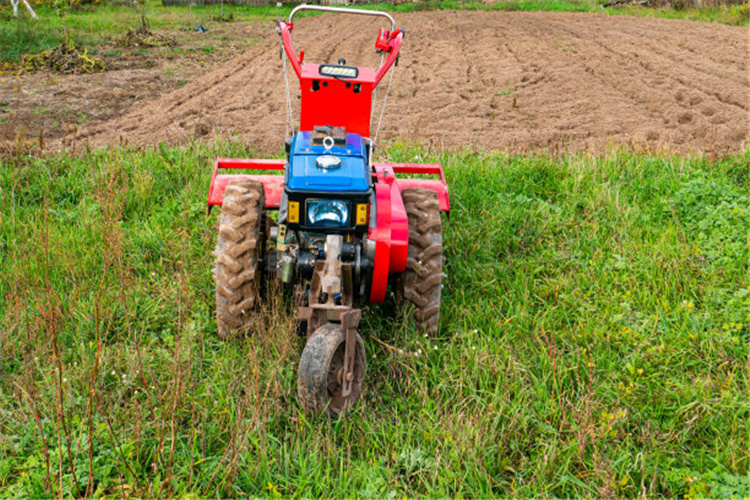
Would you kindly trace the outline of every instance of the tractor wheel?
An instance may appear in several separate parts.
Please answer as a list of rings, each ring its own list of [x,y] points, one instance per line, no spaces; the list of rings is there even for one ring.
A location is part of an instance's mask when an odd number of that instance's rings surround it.
[[[436,335],[438,331],[443,269],[442,268],[442,243],[441,214],[436,192],[422,188],[410,188],[401,191],[408,219],[409,233],[409,242],[407,267],[402,280],[404,297],[415,306],[413,317],[418,330],[432,336]]]
[[[221,212],[216,253],[215,279],[216,283],[216,308],[218,335],[223,339],[247,333],[252,329],[254,321],[254,310],[259,298],[259,283],[261,276],[259,263],[262,249],[261,227],[263,222],[264,194],[263,183],[251,180],[231,181],[227,186]]]
[[[351,393],[346,397],[341,397],[345,347],[345,333],[339,324],[327,323],[316,330],[308,340],[302,353],[298,369],[298,396],[305,412],[316,414],[326,412],[329,417],[336,419],[354,406],[360,395],[366,369],[365,350],[361,337],[357,333],[354,366],[354,377]]]

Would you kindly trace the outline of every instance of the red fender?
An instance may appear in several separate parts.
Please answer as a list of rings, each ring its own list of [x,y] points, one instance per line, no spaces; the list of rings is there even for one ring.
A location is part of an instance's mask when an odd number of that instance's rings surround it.
[[[391,169],[386,167],[376,167],[374,183],[376,198],[376,226],[368,231],[368,238],[376,242],[372,283],[370,294],[370,302],[379,303],[384,301],[387,289],[389,273],[400,273],[405,271],[408,254],[408,221],[405,208],[398,184]]]
[[[387,287],[389,272],[391,245],[390,225],[391,221],[391,187],[384,183],[376,183],[375,188],[376,202],[376,226],[368,229],[368,238],[376,243],[372,281],[369,300],[373,303],[382,303],[385,298]]]
[[[391,241],[390,272],[395,273],[400,273],[405,271],[408,257],[408,245],[409,237],[408,220],[405,207],[398,184],[395,182],[390,182],[391,194]],[[393,179],[392,172],[390,179]]]

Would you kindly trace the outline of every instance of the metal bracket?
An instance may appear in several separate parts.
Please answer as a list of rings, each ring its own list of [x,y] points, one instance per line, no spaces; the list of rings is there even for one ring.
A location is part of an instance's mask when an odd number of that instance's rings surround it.
[[[330,322],[339,323],[345,334],[344,361],[340,380],[342,387],[341,397],[346,397],[351,394],[354,376],[357,331],[361,318],[361,310],[353,308],[353,270],[351,264],[345,264],[340,261],[341,246],[342,242],[340,236],[328,236],[326,243],[326,260],[316,262],[313,276],[310,285],[307,305],[301,305],[297,312],[297,318],[299,322],[306,322],[308,339],[321,325]],[[334,295],[341,295],[337,300]]]
[[[354,374],[354,367],[356,344],[356,337],[357,327],[361,318],[360,311],[354,309],[342,314],[342,327],[346,333],[345,340],[345,344],[344,367],[342,381],[342,397],[346,397],[351,393]]]

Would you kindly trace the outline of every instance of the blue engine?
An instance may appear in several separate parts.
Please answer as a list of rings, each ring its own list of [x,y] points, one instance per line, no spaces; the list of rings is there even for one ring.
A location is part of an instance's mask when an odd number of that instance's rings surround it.
[[[312,144],[313,133],[305,131],[296,134],[291,148],[285,186],[287,193],[304,192],[327,193],[339,195],[368,193],[371,188],[371,177],[368,166],[366,144],[359,134],[346,134],[346,145],[334,145],[328,149],[323,145]]]
[[[368,152],[365,140],[358,134],[346,133],[342,130],[336,139],[330,135],[306,131],[296,134],[291,144],[286,172],[284,191],[288,210],[282,212],[289,226],[317,232],[366,231],[369,220],[369,202],[373,191],[371,174],[369,170]]]

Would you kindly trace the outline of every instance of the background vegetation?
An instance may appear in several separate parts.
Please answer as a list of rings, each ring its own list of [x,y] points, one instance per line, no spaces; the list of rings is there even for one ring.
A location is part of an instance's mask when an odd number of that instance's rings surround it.
[[[98,4],[80,4],[62,17],[49,1],[36,6],[40,21],[30,20],[22,5],[20,11],[21,21],[14,20],[9,2],[0,3],[0,61],[18,61],[21,55],[37,53],[60,44],[64,39],[63,22],[69,30],[76,42],[88,47],[110,44],[128,30],[139,26],[141,11],[145,12],[153,29],[193,30],[198,22],[208,25],[218,19],[249,20],[265,19],[272,21],[280,17],[286,17],[295,5],[275,6],[229,6],[212,5],[187,7],[162,6],[161,0],[146,0],[141,7],[134,8],[125,3],[105,2]],[[585,12],[698,20],[747,26],[750,3],[738,4],[720,2],[698,8],[685,0],[676,0],[657,8],[635,5],[603,7],[603,0],[508,0],[492,2],[449,0],[430,0],[422,2],[409,2],[396,5],[386,2],[364,4],[361,8],[401,12],[410,12],[418,10],[462,9],[477,10]],[[317,15],[311,12],[302,15]]]
[[[267,302],[265,332],[227,344],[214,335],[212,267],[217,213],[205,215],[206,192],[213,156],[252,156],[238,144],[221,142],[214,146],[162,147],[145,152],[114,148],[79,156],[7,157],[0,171],[0,487],[3,497],[240,497],[548,497],[748,497],[748,300],[748,153],[722,159],[645,155],[616,151],[606,156],[524,157],[469,151],[438,156],[415,146],[397,145],[381,155],[392,160],[443,161],[451,188],[453,210],[445,225],[446,274],[441,332],[434,340],[418,336],[390,304],[369,309],[362,325],[369,356],[367,384],[361,403],[346,420],[335,422],[301,415],[296,396],[296,364],[304,341],[293,336],[290,305],[278,292]]]

